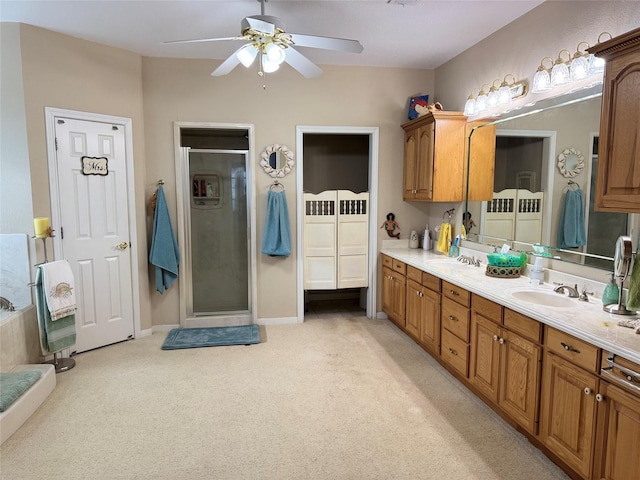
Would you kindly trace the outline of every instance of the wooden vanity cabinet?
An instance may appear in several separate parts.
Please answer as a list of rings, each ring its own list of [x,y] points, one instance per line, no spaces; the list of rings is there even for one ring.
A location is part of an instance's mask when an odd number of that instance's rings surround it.
[[[640,213],[640,27],[627,33],[592,47],[587,51],[606,60],[602,99],[595,206],[595,211],[626,212]]]
[[[467,185],[467,201],[489,201],[493,199],[494,189],[495,158],[496,144],[496,125],[486,125],[485,121],[467,122],[465,140],[464,180],[463,185]],[[469,151],[471,152],[468,159]]]
[[[596,455],[593,479],[622,480],[640,478],[640,366],[624,359],[604,352],[602,366],[605,374],[601,373],[601,382],[596,398],[598,402],[596,446]],[[607,362],[608,357],[613,361],[613,365]]]
[[[468,378],[469,336],[470,304],[471,294],[466,290],[443,280],[442,285],[441,324],[441,359],[465,378]]]
[[[432,353],[437,356],[439,355],[440,339],[440,280],[436,277],[411,266],[407,266],[407,287],[406,310],[406,330],[415,340]]]
[[[381,303],[382,309],[395,324],[405,330],[405,312],[406,290],[406,264],[383,254],[382,256],[383,265],[382,272],[382,284]]]
[[[540,424],[540,438],[545,445],[570,467],[586,479],[592,478],[592,471],[596,426],[597,397],[600,381],[597,374],[600,352],[598,348],[546,325],[545,333]]]
[[[403,181],[403,201],[463,201],[464,166],[465,132],[467,117],[460,112],[434,111],[401,125],[405,132],[404,138]]]
[[[537,434],[540,392],[540,378],[542,354],[541,339],[542,329],[540,323],[510,310],[503,307],[480,296],[472,295],[470,371],[470,382],[488,399],[498,406],[514,420],[534,435]]]

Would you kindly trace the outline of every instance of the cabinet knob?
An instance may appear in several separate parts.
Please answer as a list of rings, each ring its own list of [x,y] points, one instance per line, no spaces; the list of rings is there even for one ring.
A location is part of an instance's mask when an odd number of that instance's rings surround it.
[[[604,400],[604,396],[602,394],[598,393],[595,397],[598,402],[600,402]]]
[[[585,387],[584,389],[584,393],[587,395],[589,395],[593,392],[592,391],[589,387]]]
[[[458,292],[454,290],[450,290],[450,293],[455,296],[459,296],[459,293]]]
[[[500,343],[498,344],[502,344],[501,345],[505,343],[506,340],[503,338],[499,338],[498,342]]]
[[[498,341],[499,337],[496,335],[494,335],[493,338],[494,341]]]
[[[453,355],[457,355],[457,353],[454,349],[450,348],[449,347],[449,352]]]
[[[458,320],[455,316],[451,315],[450,314],[449,319],[452,321],[458,321]]]

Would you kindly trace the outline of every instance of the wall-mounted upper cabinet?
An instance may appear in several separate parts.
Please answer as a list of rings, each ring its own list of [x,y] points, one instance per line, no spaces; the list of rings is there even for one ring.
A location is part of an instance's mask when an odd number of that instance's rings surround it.
[[[603,90],[600,130],[598,168],[595,205],[595,211],[630,212],[640,213],[640,27],[627,33],[592,47],[587,51],[606,60]]]
[[[405,132],[403,201],[463,201],[463,187],[466,117],[460,112],[434,111],[402,125]]]

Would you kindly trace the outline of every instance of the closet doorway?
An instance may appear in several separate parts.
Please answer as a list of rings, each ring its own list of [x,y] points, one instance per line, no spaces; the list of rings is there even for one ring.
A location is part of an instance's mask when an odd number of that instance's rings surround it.
[[[178,220],[178,241],[181,247],[180,308],[180,322],[182,327],[197,327],[251,324],[255,322],[255,275],[256,263],[254,250],[255,240],[255,196],[251,187],[253,178],[252,145],[252,126],[177,123],[175,127],[176,155],[176,181]]]
[[[304,321],[306,300],[326,299],[332,302],[345,302],[357,309],[361,306],[369,318],[375,315],[376,308],[375,267],[377,251],[377,231],[375,227],[377,196],[378,149],[379,129],[375,127],[354,127],[298,126],[296,143],[297,159],[297,180],[297,317],[299,322]],[[366,287],[358,288],[329,288],[318,290],[305,290],[305,259],[305,224],[307,205],[304,194],[320,194],[324,192],[335,192],[338,199],[340,191],[348,191],[358,195],[367,192],[369,197],[366,203],[366,211],[369,221],[364,234],[366,245],[365,274],[367,278]],[[350,212],[360,214],[361,204],[354,200]],[[335,214],[345,213],[337,201]],[[336,242],[339,236],[339,227],[336,223]]]

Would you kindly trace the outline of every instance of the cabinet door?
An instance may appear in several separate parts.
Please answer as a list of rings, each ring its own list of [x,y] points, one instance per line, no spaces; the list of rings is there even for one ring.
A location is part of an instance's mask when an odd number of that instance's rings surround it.
[[[498,401],[499,357],[500,349],[498,326],[492,321],[475,312],[472,314],[471,327],[471,347],[470,370],[470,377],[472,384],[480,390],[484,395],[495,403]]]
[[[422,291],[423,287],[413,280],[409,280],[407,284],[406,295],[406,331],[415,338],[420,339],[421,318],[423,313],[424,295]]]
[[[543,443],[568,465],[585,478],[590,477],[594,448],[596,403],[595,394],[598,384],[598,378],[551,353],[545,353],[544,360],[542,402],[540,428],[540,436]]]
[[[436,355],[440,355],[440,295],[437,293],[425,288],[423,291],[423,310],[421,326],[421,343]]]
[[[381,307],[383,312],[387,313],[388,316],[392,315],[393,311],[392,306],[393,285],[392,280],[392,271],[388,267],[383,267],[382,272],[382,276]]]
[[[416,167],[418,159],[418,129],[405,131],[404,159],[403,166],[403,200],[413,200],[416,192]]]
[[[603,398],[599,404],[598,419],[598,436],[600,440],[594,478],[610,480],[623,480],[640,478],[640,397],[632,395],[606,382],[601,382],[599,392]]]
[[[418,143],[418,153],[416,166],[415,195],[415,200],[432,200],[433,194],[434,154],[434,145],[435,123],[433,122],[418,129],[417,139]]]
[[[406,281],[405,277],[392,272],[392,318],[398,326],[404,329],[406,326],[405,321]]]
[[[501,329],[500,340],[500,361],[501,367],[499,397],[499,404],[511,417],[533,434],[537,434],[539,405],[541,358],[541,347],[512,332]]]

